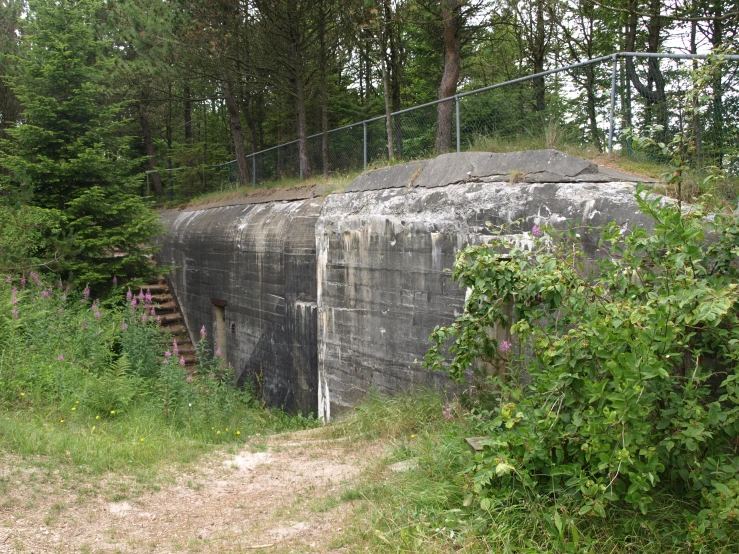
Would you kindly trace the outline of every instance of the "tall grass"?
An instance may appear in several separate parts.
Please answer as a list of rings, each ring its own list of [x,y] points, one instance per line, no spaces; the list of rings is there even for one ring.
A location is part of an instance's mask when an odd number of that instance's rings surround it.
[[[235,389],[229,369],[211,354],[204,339],[198,345],[199,365],[194,374],[187,374],[172,339],[161,332],[148,293],[117,290],[104,302],[90,299],[88,290],[77,292],[34,273],[29,277],[8,275],[0,283],[0,451],[83,467],[94,472],[153,466],[163,461],[190,461],[219,445],[238,444],[254,433],[304,428],[316,424],[313,420],[261,409],[249,390]]]

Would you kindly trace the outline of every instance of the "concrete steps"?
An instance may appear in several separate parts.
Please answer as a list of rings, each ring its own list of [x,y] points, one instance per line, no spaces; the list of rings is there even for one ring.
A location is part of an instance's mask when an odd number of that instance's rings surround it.
[[[197,364],[196,350],[189,337],[184,321],[174,297],[165,281],[162,275],[157,280],[142,287],[143,294],[150,293],[152,305],[156,316],[160,324],[160,328],[163,335],[168,333],[177,344],[178,352],[178,359],[183,358],[185,362],[185,371],[193,372]],[[166,346],[169,351],[173,351],[173,345],[168,341]]]

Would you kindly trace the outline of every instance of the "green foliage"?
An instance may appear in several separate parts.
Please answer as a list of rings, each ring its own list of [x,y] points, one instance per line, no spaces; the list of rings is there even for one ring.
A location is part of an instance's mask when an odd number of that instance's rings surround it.
[[[0,271],[11,271],[17,273],[23,273],[44,265],[55,265],[66,249],[67,245],[63,238],[64,219],[60,211],[21,204],[15,205],[0,202]]]
[[[127,154],[127,137],[120,135],[124,105],[109,101],[105,79],[110,71],[112,58],[105,55],[106,42],[99,40],[95,23],[103,6],[98,0],[63,1],[37,0],[29,4],[30,10],[18,59],[19,70],[9,81],[24,110],[23,123],[7,131],[12,139],[3,141],[2,165],[10,171],[10,179],[5,185],[25,182],[34,187],[36,203],[42,207],[63,209],[68,201],[92,186],[131,188],[132,161]]]
[[[104,302],[89,300],[89,289],[77,294],[60,281],[53,285],[33,271],[27,276],[5,275],[0,282],[0,442],[6,450],[27,454],[49,454],[66,461],[70,458],[102,470],[125,465],[129,460],[149,464],[166,459],[185,444],[198,453],[210,445],[241,441],[251,433],[272,429],[286,430],[316,425],[311,418],[295,418],[258,408],[249,390],[236,389],[227,369],[201,345],[198,373],[189,376],[174,354],[165,351],[169,338],[161,332],[147,295],[124,300],[121,289],[114,287],[112,296]],[[128,444],[119,446],[117,436]]]
[[[75,255],[68,260],[66,267],[77,282],[90,284],[99,288],[110,282],[113,276],[125,281],[151,276],[156,272],[148,257],[156,250],[146,244],[161,230],[158,217],[141,198],[115,190],[111,191],[95,186],[85,191],[68,203],[66,213],[70,228],[75,234]]]
[[[535,238],[529,251],[498,235],[487,245],[466,247],[458,256],[453,277],[471,290],[463,313],[451,327],[435,329],[426,362],[431,368],[447,370],[457,381],[464,381],[480,359],[508,364],[508,379],[491,378],[498,407],[478,415],[489,438],[469,469],[468,498],[483,510],[492,509],[503,495],[541,495],[578,513],[605,517],[610,506],[626,503],[646,514],[660,490],[674,486],[701,505],[694,524],[720,537],[739,514],[737,480],[739,461],[735,448],[739,426],[739,390],[736,385],[739,338],[737,322],[739,228],[733,215],[707,216],[700,204],[683,213],[674,206],[649,197],[640,188],[637,197],[641,210],[655,219],[653,232],[639,228],[624,233],[615,223],[599,230],[598,248],[602,255],[595,268],[584,253],[581,237],[574,228],[563,237]],[[509,326],[521,346],[518,360],[488,333],[496,325]],[[443,346],[450,340],[451,363],[447,364]],[[513,303],[512,321],[504,308]]]
[[[131,155],[124,114],[126,104],[111,101],[108,80],[113,67],[109,41],[100,40],[98,22],[105,5],[97,0],[38,0],[31,3],[15,74],[8,81],[24,109],[23,122],[7,130],[8,139],[0,140],[0,165],[4,170],[0,176],[0,191],[6,197],[21,189],[33,190],[21,208],[1,208],[13,218],[6,225],[8,232],[2,244],[3,265],[23,270],[28,265],[52,265],[52,269],[81,283],[87,283],[97,290],[104,290],[114,274],[123,279],[146,276],[151,270],[146,257],[152,250],[143,247],[159,229],[155,216],[136,194],[138,157]],[[54,240],[59,234],[71,237],[72,244],[62,253]]]
[[[98,374],[86,381],[86,390],[84,395],[85,405],[89,410],[106,417],[120,415],[135,401],[144,387],[144,383],[131,374],[132,367],[127,356],[123,354],[102,368]]]

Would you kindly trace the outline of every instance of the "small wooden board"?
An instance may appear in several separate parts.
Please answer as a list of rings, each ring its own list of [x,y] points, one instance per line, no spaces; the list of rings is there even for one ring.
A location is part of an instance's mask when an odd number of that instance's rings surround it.
[[[477,437],[473,437],[465,438],[465,440],[471,448],[475,451],[482,451],[483,447],[480,443],[480,441],[489,439],[489,436],[481,436]]]

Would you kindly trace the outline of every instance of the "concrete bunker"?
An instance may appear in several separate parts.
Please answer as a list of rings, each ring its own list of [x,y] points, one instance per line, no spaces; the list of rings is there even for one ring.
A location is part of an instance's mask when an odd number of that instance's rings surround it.
[[[624,226],[652,225],[637,207],[633,196],[636,178],[556,151],[547,150],[500,154],[469,152],[384,168],[360,176],[343,191],[320,199],[305,187],[291,194],[281,190],[277,201],[263,195],[258,203],[163,213],[168,232],[162,240],[161,263],[177,267],[168,278],[178,298],[190,334],[205,326],[216,348],[220,346],[221,329],[227,330],[225,356],[241,381],[260,377],[266,402],[294,412],[315,413],[326,419],[354,406],[371,388],[390,394],[418,385],[445,386],[446,376],[428,372],[415,362],[426,353],[428,336],[436,325],[449,323],[462,309],[465,292],[452,282],[445,268],[451,268],[459,248],[485,240],[488,222],[494,225],[522,220],[512,231],[527,241],[533,225],[567,226],[568,220],[597,226],[613,220]],[[225,302],[222,314],[214,310],[213,297]]]

